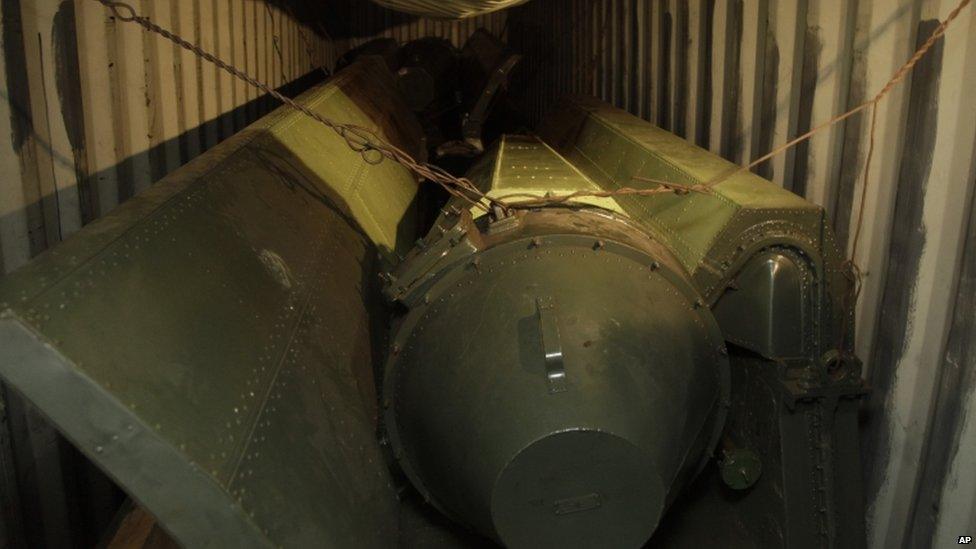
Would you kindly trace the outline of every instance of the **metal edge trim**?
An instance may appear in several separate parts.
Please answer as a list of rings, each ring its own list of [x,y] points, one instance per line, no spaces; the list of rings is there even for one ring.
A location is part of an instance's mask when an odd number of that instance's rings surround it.
[[[37,334],[21,319],[7,311],[0,315],[0,375],[31,402],[83,453],[118,483],[160,521],[161,525],[183,545],[197,547],[233,546],[238,547],[272,547],[271,543],[246,516],[243,509],[208,475],[197,467],[103,388],[80,371],[75,364]]]

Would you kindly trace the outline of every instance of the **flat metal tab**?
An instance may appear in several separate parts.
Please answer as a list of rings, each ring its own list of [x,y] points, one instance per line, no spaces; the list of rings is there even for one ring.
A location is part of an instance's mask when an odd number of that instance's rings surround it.
[[[758,254],[748,262],[736,276],[734,284],[717,302],[713,312],[727,340],[771,358],[804,356],[805,348],[804,334],[810,332],[805,317],[810,314],[811,305],[809,291],[811,276],[800,263],[781,251],[772,251]]]
[[[377,414],[372,362],[386,314],[374,277],[382,261],[406,249],[414,239],[411,205],[417,184],[408,171],[389,162],[369,164],[330,129],[283,108],[214,147],[0,283],[0,377],[32,402],[68,439],[154,516],[178,543],[191,547],[392,547],[397,541],[397,500],[375,434]],[[380,134],[411,149],[409,112],[387,97],[388,88],[374,85],[384,72],[373,65],[357,64],[297,100],[317,113],[379,128]]]
[[[537,298],[540,332],[543,345],[547,379],[549,386],[549,392],[552,394],[566,391],[567,387],[566,371],[564,365],[563,352],[556,321],[555,300],[550,297]]]
[[[436,278],[444,272],[444,268],[470,256],[478,251],[479,247],[476,228],[474,227],[470,212],[454,208],[446,211],[440,216],[428,235],[418,242],[405,261],[401,262],[395,271],[386,275],[386,282],[383,291],[388,299],[401,302],[409,307],[415,306],[422,302],[425,291]]]
[[[596,493],[589,493],[589,494],[558,500],[553,503],[553,511],[555,515],[563,515],[592,510],[601,507],[602,503],[600,494]]]

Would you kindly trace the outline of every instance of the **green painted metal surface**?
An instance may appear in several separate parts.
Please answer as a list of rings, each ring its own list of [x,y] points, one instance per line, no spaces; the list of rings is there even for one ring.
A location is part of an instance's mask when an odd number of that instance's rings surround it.
[[[757,487],[738,503],[722,495],[699,497],[676,511],[698,517],[690,522],[679,518],[656,539],[657,546],[693,547],[691,528],[736,528],[740,547],[749,539],[791,547],[863,545],[860,499],[851,495],[858,482],[855,429],[848,413],[862,392],[859,361],[824,358],[843,355],[841,294],[846,290],[840,255],[818,207],[750,173],[740,173],[715,186],[713,193],[664,194],[591,199],[497,218],[452,202],[429,234],[387,278],[387,295],[409,308],[397,330],[385,379],[386,426],[397,461],[423,496],[448,515],[509,547],[639,546],[662,512],[691,482],[723,429],[731,444],[762,442],[763,456],[745,465],[747,479],[733,478],[736,488]],[[694,185],[724,175],[735,166],[635,117],[591,99],[577,98],[560,105],[535,136],[505,136],[467,175],[489,196],[515,201],[522,195],[654,186],[634,176]],[[728,386],[715,376],[726,368],[721,339],[710,325],[732,343],[732,370],[756,363],[766,388],[759,391],[740,383],[735,414],[699,421],[722,407]],[[717,473],[705,479],[709,495],[725,489]],[[724,474],[741,475],[742,463],[727,459]]]
[[[383,335],[386,315],[373,282],[378,265],[413,242],[412,204],[417,183],[406,170],[387,161],[374,166],[349,149],[335,133],[289,109],[280,109],[179,170],[0,283],[0,375],[47,414],[66,436],[148,509],[177,540],[191,546],[314,546],[326,541],[335,546],[388,547],[396,542],[396,499],[374,435],[376,411],[372,363]],[[418,154],[419,127],[391,93],[392,79],[379,64],[366,62],[354,66],[299,99],[318,113],[378,129],[388,139]]]

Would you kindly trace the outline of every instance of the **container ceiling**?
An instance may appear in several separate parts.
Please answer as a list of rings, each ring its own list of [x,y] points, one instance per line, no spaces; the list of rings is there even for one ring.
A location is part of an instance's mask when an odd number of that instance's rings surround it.
[[[528,0],[373,0],[378,4],[391,9],[428,17],[447,18],[465,18],[492,12],[524,3]]]

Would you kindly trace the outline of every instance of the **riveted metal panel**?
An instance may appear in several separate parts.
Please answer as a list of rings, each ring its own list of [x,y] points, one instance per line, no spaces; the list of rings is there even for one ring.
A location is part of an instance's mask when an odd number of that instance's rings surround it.
[[[177,540],[189,545],[308,546],[326,538],[344,546],[389,546],[396,534],[396,501],[374,437],[375,409],[372,361],[378,336],[373,327],[383,314],[373,277],[379,259],[412,242],[411,204],[417,181],[403,167],[369,163],[331,130],[283,108],[236,135],[2,282],[0,288],[3,316],[0,374],[40,408],[67,437],[152,512]],[[415,153],[419,138],[402,104],[385,96],[393,86],[368,86],[383,79],[386,68],[375,62],[358,64],[298,99],[309,108],[324,113],[339,106],[352,123],[370,126]],[[332,162],[327,167],[311,160],[323,152]],[[359,178],[380,184],[357,188]],[[201,506],[189,512],[187,497]]]

